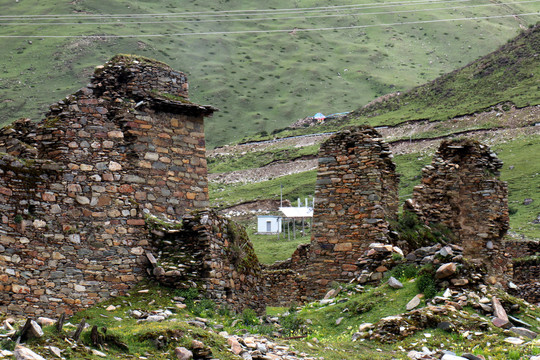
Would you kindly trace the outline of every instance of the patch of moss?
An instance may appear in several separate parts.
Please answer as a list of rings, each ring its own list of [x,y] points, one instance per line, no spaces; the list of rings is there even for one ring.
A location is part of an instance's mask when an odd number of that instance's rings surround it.
[[[145,65],[157,66],[158,67],[170,69],[169,65],[165,63],[155,59],[139,55],[127,54],[118,54],[109,59],[108,63],[112,64],[116,64],[122,62],[126,64],[133,64],[134,62],[138,62]]]
[[[159,98],[173,101],[180,102],[184,104],[192,104],[194,103],[181,96],[173,94],[167,93],[159,92],[155,89],[152,89],[148,92],[155,98]]]
[[[144,217],[147,227],[152,230],[179,230],[183,228],[183,223],[179,222],[168,221],[149,214],[145,214]]]
[[[50,128],[55,127],[58,122],[61,119],[58,117],[47,117],[43,122],[43,126],[46,128]]]

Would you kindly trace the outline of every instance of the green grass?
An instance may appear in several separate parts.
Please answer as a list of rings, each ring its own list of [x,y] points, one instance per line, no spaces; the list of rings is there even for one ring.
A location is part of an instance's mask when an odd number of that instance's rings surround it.
[[[540,134],[493,145],[493,149],[504,162],[504,166],[501,172],[501,179],[507,182],[509,194],[508,202],[509,208],[517,212],[510,215],[511,231],[533,238],[540,238],[540,224],[534,224],[531,222],[540,215],[540,162],[535,159],[535,154],[540,154]],[[523,204],[525,199],[533,199],[532,203],[528,205]]]
[[[286,161],[290,161],[307,156],[316,156],[319,149],[319,144],[297,148],[281,148],[264,151],[255,151],[240,155],[222,156],[219,155],[208,159],[209,173],[217,173],[233,171],[256,168],[265,166],[275,162]]]
[[[307,235],[301,237],[301,226],[297,225],[297,235],[295,240],[293,234],[292,223],[290,226],[290,240],[287,233],[281,233],[278,239],[278,235],[269,235],[255,234],[256,231],[255,226],[256,221],[254,220],[251,225],[248,225],[247,230],[250,239],[260,262],[264,264],[271,264],[277,261],[285,260],[289,258],[300,244],[310,243],[311,239],[311,235],[309,233],[308,226],[306,223],[306,231]]]
[[[0,38],[4,62],[0,66],[0,123],[5,124],[21,117],[41,118],[49,103],[57,101],[86,84],[93,69],[117,53],[135,53],[163,61],[188,74],[192,102],[213,104],[222,110],[206,122],[207,138],[209,147],[240,140],[244,136],[285,127],[296,120],[320,111],[324,113],[351,111],[381,95],[394,91],[404,91],[467,63],[495,49],[517,33],[520,25],[535,22],[537,17],[485,19],[369,27],[345,30],[285,33],[146,37],[152,34],[171,34],[197,32],[323,28],[341,26],[357,26],[502,15],[539,11],[538,3],[509,4],[506,8],[491,5],[474,7],[468,5],[485,5],[480,0],[473,0],[464,7],[458,5],[425,4],[353,10],[358,15],[347,17],[317,17],[311,18],[274,15],[277,20],[257,21],[143,23],[149,19],[128,20],[104,19],[95,24],[90,20],[73,17],[53,21],[36,20],[32,23],[53,22],[57,25],[1,25],[0,35],[33,35],[37,38]],[[128,0],[69,2],[45,0],[35,4],[24,2],[4,3],[4,13],[12,15],[47,14],[128,14],[290,8],[290,1],[276,0],[270,3],[232,1],[220,2],[201,0],[179,4],[164,2],[132,2]],[[44,36],[67,35],[137,35],[131,38],[48,38]],[[316,0],[300,0],[294,4],[299,7],[322,6]],[[346,0],[339,5],[358,4],[358,1]],[[175,17],[168,20],[179,21],[183,18]]]
[[[501,103],[512,103],[518,108],[540,104],[540,96],[538,96],[540,72],[540,61],[537,54],[540,43],[540,24],[525,31],[494,52],[477,59],[469,64],[410,90],[356,110],[346,118],[328,122],[320,126],[296,130],[286,129],[274,135],[279,137],[322,132],[335,131],[346,126],[364,124],[375,126],[394,125],[408,121],[421,120],[442,121],[483,111]],[[263,139],[268,138],[259,134],[253,139]],[[487,123],[482,128],[489,127]]]
[[[198,298],[184,309],[173,307],[173,297],[187,295],[183,292],[147,282],[142,283],[127,296],[114,298],[82,311],[69,319],[62,332],[57,332],[52,325],[44,328],[45,337],[28,341],[26,345],[43,356],[50,355],[45,346],[56,346],[64,350],[63,356],[70,360],[99,359],[98,355],[92,355],[89,329],[84,330],[77,347],[66,340],[75,329],[75,325],[84,318],[90,326],[107,327],[107,333],[126,345],[129,350],[122,350],[112,345],[97,349],[106,353],[108,359],[137,359],[141,357],[162,360],[175,358],[174,348],[180,346],[191,348],[192,340],[198,340],[211,349],[213,358],[226,359],[240,359],[231,353],[225,339],[212,330],[189,325],[186,321],[199,316],[205,317],[209,328],[215,328],[219,324],[230,334],[262,334],[275,344],[286,345],[298,352],[306,352],[306,356],[337,360],[404,358],[409,350],[420,350],[424,345],[430,349],[444,349],[452,351],[459,355],[468,352],[498,360],[540,354],[538,347],[533,343],[521,346],[513,346],[503,342],[507,334],[493,326],[470,339],[457,332],[449,333],[436,329],[435,326],[417,330],[414,334],[402,340],[386,343],[368,339],[350,340],[362,323],[377,323],[381,318],[406,313],[406,303],[418,293],[414,278],[402,280],[404,288],[394,290],[384,283],[377,287],[368,286],[358,293],[354,284],[341,284],[342,290],[333,304],[322,305],[317,301],[302,306],[292,305],[286,308],[270,307],[266,310],[269,316],[279,317],[284,336],[304,334],[304,338],[287,340],[275,336],[276,326],[264,324],[251,313],[234,314],[221,309],[207,299]],[[462,331],[474,332],[479,320],[490,324],[490,319],[484,316],[476,317],[476,310],[466,306],[463,311],[456,311],[439,320],[451,322]],[[528,320],[535,332],[539,326],[539,310],[490,287],[495,296],[520,305],[518,317]],[[166,321],[155,323],[147,322],[139,323],[128,314],[133,310],[151,311],[166,308],[172,309],[173,315]],[[5,349],[13,349],[15,343],[4,337],[0,344]],[[202,313],[198,310],[203,302],[208,310]],[[112,311],[104,310],[111,304],[117,308]],[[338,326],[335,321],[343,318]],[[419,307],[426,305],[424,299]],[[139,290],[149,290],[143,294]]]

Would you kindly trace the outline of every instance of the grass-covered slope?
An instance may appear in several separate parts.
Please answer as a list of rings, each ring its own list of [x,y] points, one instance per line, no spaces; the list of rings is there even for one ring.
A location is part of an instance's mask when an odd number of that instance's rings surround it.
[[[505,110],[514,104],[518,108],[540,104],[540,23],[524,31],[495,51],[478,59],[463,67],[441,76],[434,80],[404,92],[397,92],[386,95],[354,111],[346,117],[338,120],[331,120],[320,126],[297,130],[286,129],[271,135],[277,137],[334,131],[346,126],[366,123],[375,126],[391,126],[408,121],[426,120],[433,121],[440,121],[484,111],[496,105],[505,104]],[[265,139],[260,134],[255,139]]]
[[[350,123],[364,122],[364,117],[368,117],[370,123],[391,125],[410,120],[425,119],[434,120],[445,120],[489,109],[492,106],[502,103],[510,103],[518,107],[540,104],[540,24],[522,33],[503,47],[463,68],[456,70],[433,81],[404,93],[353,112],[350,117]]]
[[[382,285],[362,287],[355,284],[344,285],[338,296],[332,299],[310,303],[300,307],[293,304],[288,308],[268,308],[266,316],[259,317],[252,311],[235,314],[198,295],[194,289],[176,290],[143,283],[128,296],[115,298],[78,313],[68,319],[62,330],[58,331],[53,325],[44,326],[44,337],[24,341],[23,345],[48,359],[56,358],[52,350],[60,351],[62,358],[73,360],[86,359],[176,359],[175,348],[183,347],[192,351],[195,359],[222,359],[239,360],[248,358],[301,359],[351,360],[356,359],[407,359],[410,351],[422,352],[426,348],[437,354],[434,358],[441,358],[443,351],[451,351],[458,355],[470,353],[494,360],[527,359],[540,354],[539,341],[522,337],[520,345],[509,344],[508,339],[513,336],[515,342],[518,335],[491,325],[491,313],[481,311],[478,304],[481,298],[490,302],[493,295],[500,299],[513,316],[529,323],[531,331],[539,332],[539,309],[493,288],[487,288],[485,292],[474,290],[455,291],[445,299],[433,301],[424,297],[416,310],[406,311],[407,302],[419,293],[420,282],[427,277],[410,268],[390,272],[403,283],[403,288],[393,289],[384,281]],[[0,333],[0,352],[14,350],[17,332],[1,328]],[[83,319],[89,324],[78,341],[72,339],[76,327]],[[444,330],[438,328],[441,323],[451,324]],[[95,338],[90,335],[94,326],[98,329]],[[20,330],[25,321],[20,321],[15,327]],[[437,289],[437,295],[442,296],[445,289]],[[233,347],[234,338],[240,343]]]
[[[191,99],[195,102],[214,105],[222,110],[207,121],[207,139],[210,147],[240,140],[247,135],[282,128],[296,120],[320,111],[327,114],[352,110],[386,93],[406,90],[433,79],[492,51],[516,34],[521,28],[537,21],[540,6],[538,2],[522,1],[502,5],[478,0],[445,2],[441,1],[396,3],[387,1],[376,4],[368,0],[342,0],[340,10],[319,7],[327,5],[315,0],[275,0],[263,2],[230,0],[226,1],[199,0],[182,3],[115,0],[105,2],[93,0],[71,2],[44,0],[37,3],[21,1],[3,2],[0,23],[0,123],[5,124],[21,117],[39,119],[50,103],[57,101],[86,84],[94,66],[100,65],[117,53],[131,53],[156,58],[189,75]],[[48,18],[12,17],[18,15],[48,15]],[[158,15],[132,17],[135,14],[162,14]],[[122,17],[98,16],[124,13]],[[514,17],[511,14],[534,14]],[[328,30],[301,31],[323,28]]]

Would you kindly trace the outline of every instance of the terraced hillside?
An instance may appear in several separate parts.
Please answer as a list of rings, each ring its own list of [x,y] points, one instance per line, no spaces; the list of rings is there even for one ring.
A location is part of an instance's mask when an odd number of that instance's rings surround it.
[[[0,19],[0,46],[3,52],[0,67],[0,125],[22,117],[39,118],[48,105],[81,87],[95,66],[103,63],[117,53],[133,53],[159,59],[188,74],[193,102],[212,104],[221,109],[207,124],[207,137],[210,147],[240,140],[244,136],[285,127],[296,120],[319,111],[326,113],[350,111],[387,93],[407,90],[461,66],[495,49],[517,33],[539,19],[540,3],[534,0],[522,0],[507,2],[476,0],[387,1],[347,0],[329,4],[314,0],[228,1],[199,0],[181,3],[116,0],[56,1],[44,0],[39,2],[13,1],[3,3]]]
[[[540,96],[538,91],[540,62],[539,50],[540,28],[537,26],[522,34],[499,50],[467,66],[396,97],[391,97],[358,110],[341,124],[369,123],[378,126],[381,134],[391,145],[398,171],[401,175],[400,194],[402,202],[412,193],[412,189],[420,180],[421,168],[431,161],[431,157],[441,140],[454,137],[471,137],[489,144],[504,162],[501,178],[509,183],[509,199],[511,227],[510,236],[540,238],[540,226],[538,218],[540,214],[540,162],[536,160],[536,154],[540,154]],[[240,203],[249,203],[264,199],[279,199],[281,184],[285,198],[293,201],[298,197],[312,196],[314,192],[318,146],[335,129],[330,122],[321,126],[293,131],[287,130],[282,132],[292,137],[220,147],[208,152],[211,184],[211,197],[214,204],[223,208]],[[448,119],[433,117],[433,107],[438,107],[447,114],[457,112],[456,107],[447,104],[467,103],[467,98],[469,106]],[[424,94],[433,94],[434,84],[438,84],[438,92],[448,95],[439,99],[430,106]],[[471,75],[474,69],[489,69],[480,80]],[[425,104],[418,107],[415,117],[408,111],[412,104]],[[510,60],[513,64],[512,71],[506,70],[501,64]],[[405,121],[392,121],[407,113]],[[298,135],[307,130],[316,134]],[[238,180],[250,179],[248,184]],[[460,79],[458,89],[455,79]],[[439,105],[443,100],[446,106]]]

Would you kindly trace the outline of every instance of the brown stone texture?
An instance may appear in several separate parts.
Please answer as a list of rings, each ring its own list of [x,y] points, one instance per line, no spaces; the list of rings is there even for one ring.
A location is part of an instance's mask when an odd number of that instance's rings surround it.
[[[357,260],[373,242],[388,243],[389,219],[397,218],[398,202],[398,184],[399,180],[388,144],[383,142],[378,132],[369,126],[346,130],[335,135],[322,144],[319,156],[319,163],[315,194],[316,199],[312,231],[313,235],[310,252],[311,266],[310,277],[334,281],[349,281],[355,274]]]
[[[220,304],[239,312],[248,307],[253,309],[260,313],[265,313],[265,298],[260,279],[261,275],[261,267],[251,243],[244,228],[231,220],[220,216],[212,211],[200,211],[185,216],[172,227],[157,225],[152,232],[152,241],[156,254],[156,262],[153,268],[153,276],[164,285],[178,288],[187,287],[196,287],[206,292],[207,296]]]
[[[161,63],[142,58],[118,56],[96,70],[89,85],[51,106],[44,120],[38,123],[20,120],[0,130],[0,208],[2,216],[0,223],[0,311],[30,314],[63,312],[91,305],[109,296],[121,293],[144,276],[144,248],[148,247],[144,215],[148,213],[176,218],[191,210],[208,206],[203,117],[214,112],[212,107],[193,104],[187,100],[187,81],[185,75]]]
[[[504,252],[512,258],[512,280],[516,286],[515,295],[525,299],[531,303],[536,304],[540,304],[540,259],[537,258],[540,256],[540,241],[524,241],[514,240],[504,242]]]
[[[507,271],[508,261],[501,250],[501,241],[508,228],[507,184],[498,179],[502,163],[488,146],[472,140],[452,140],[442,142],[431,164],[425,167],[421,184],[415,187],[412,200],[408,200],[405,208],[416,213],[423,222],[430,223],[441,223],[448,227],[458,238],[459,245],[463,247],[465,257],[479,261],[487,266],[491,274],[500,275]]]
[[[389,219],[397,218],[398,202],[398,184],[399,180],[388,144],[384,143],[378,132],[370,127],[348,128],[334,135],[321,145],[315,194],[315,203],[311,244],[296,251],[289,263],[283,263],[267,268],[265,275],[268,283],[280,289],[278,295],[269,295],[271,302],[284,303],[287,296],[293,297],[293,301],[303,301],[323,296],[333,281],[343,282],[351,280],[359,274],[357,262],[372,242],[389,243]],[[293,288],[282,291],[287,283],[292,284]]]

